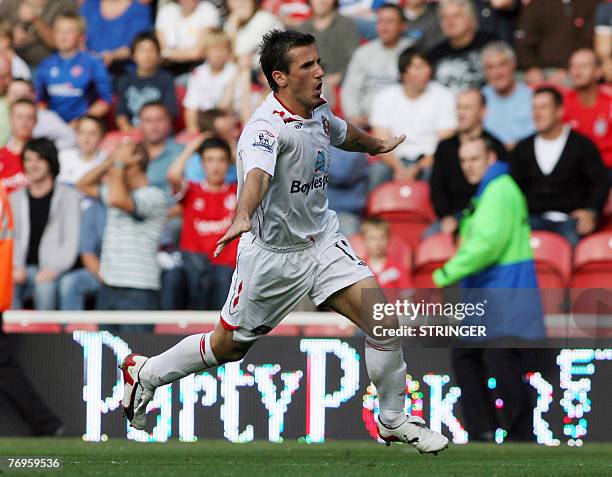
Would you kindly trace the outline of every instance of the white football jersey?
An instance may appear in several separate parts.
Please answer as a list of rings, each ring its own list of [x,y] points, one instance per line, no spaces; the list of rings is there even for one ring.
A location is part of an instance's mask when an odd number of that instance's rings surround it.
[[[272,92],[254,113],[241,135],[238,145],[237,169],[238,173],[238,195],[240,193],[248,172],[254,168],[259,168],[272,175],[269,189],[262,203],[252,218],[252,233],[263,242],[275,247],[286,248],[301,246],[314,242],[323,234],[337,232],[338,222],[335,212],[328,209],[327,190],[331,145],[338,146],[344,142],[347,130],[347,122],[336,117],[330,110],[328,104],[324,102],[314,110],[311,118],[307,119],[291,113]]]

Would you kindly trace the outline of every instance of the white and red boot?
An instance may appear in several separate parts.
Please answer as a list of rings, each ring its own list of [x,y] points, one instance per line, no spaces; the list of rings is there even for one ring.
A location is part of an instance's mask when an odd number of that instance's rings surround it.
[[[124,394],[122,402],[124,412],[131,426],[139,430],[144,430],[146,423],[146,408],[148,403],[153,399],[154,391],[150,390],[142,385],[139,379],[139,374],[141,369],[148,359],[147,357],[135,353],[127,355],[119,367],[123,372],[124,388]]]
[[[425,425],[425,421],[420,417],[416,416],[408,416],[406,420],[400,425],[394,428],[390,428],[381,423],[379,418],[377,421],[379,436],[388,445],[393,442],[400,442],[409,444],[416,448],[421,453],[432,453],[435,455],[448,447],[449,440],[441,434],[431,430]]]

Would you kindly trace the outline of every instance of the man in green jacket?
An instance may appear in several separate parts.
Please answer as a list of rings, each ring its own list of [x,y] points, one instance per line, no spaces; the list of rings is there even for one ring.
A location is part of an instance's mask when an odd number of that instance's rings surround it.
[[[463,303],[485,303],[484,317],[466,317],[461,324],[486,325],[486,338],[474,344],[485,348],[461,347],[453,349],[452,359],[456,378],[462,390],[463,402],[471,404],[464,407],[465,426],[473,440],[491,440],[496,430],[501,428],[508,433],[508,437],[518,440],[531,440],[530,399],[522,379],[523,371],[524,349],[504,348],[509,340],[536,340],[545,338],[541,304],[531,246],[527,204],[524,196],[510,175],[508,164],[497,160],[491,144],[486,139],[478,138],[462,143],[459,152],[461,169],[470,184],[480,184],[470,206],[465,212],[460,227],[461,244],[456,254],[433,274],[433,281],[439,288],[460,282]],[[490,403],[501,397],[502,407],[496,411]],[[489,389],[489,382],[496,382],[494,390]]]

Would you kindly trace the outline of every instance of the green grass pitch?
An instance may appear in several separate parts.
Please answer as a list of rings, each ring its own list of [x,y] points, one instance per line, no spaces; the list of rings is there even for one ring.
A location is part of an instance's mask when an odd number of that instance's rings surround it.
[[[208,476],[266,477],[289,476],[342,477],[365,476],[389,477],[402,476],[485,476],[489,477],[504,476],[612,476],[612,443],[587,443],[581,448],[560,447],[550,448],[533,444],[476,444],[452,446],[437,456],[420,454],[412,449],[398,444],[388,447],[365,441],[331,441],[324,444],[302,444],[294,441],[275,444],[261,441],[245,444],[234,444],[224,441],[199,441],[195,443],[170,442],[162,444],[144,444],[115,439],[100,443],[87,443],[77,439],[0,438],[0,456],[32,455],[63,457],[64,470],[51,472],[12,472],[1,475],[112,476],[146,477],[163,476]]]

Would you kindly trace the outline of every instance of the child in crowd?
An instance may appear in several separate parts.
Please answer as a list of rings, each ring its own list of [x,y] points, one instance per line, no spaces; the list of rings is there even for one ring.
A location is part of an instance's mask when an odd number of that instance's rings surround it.
[[[235,64],[230,61],[231,51],[231,44],[228,36],[222,31],[218,30],[209,34],[205,49],[206,61],[192,72],[188,82],[187,91],[183,104],[185,108],[185,122],[187,130],[195,133],[199,132],[198,125],[198,110],[203,111],[217,107],[223,96],[225,90],[236,74],[237,68]]]
[[[11,24],[3,21],[4,22],[0,22],[0,51],[11,63],[11,74],[13,78],[18,78],[28,80],[31,78],[31,74],[30,69],[26,63],[21,57],[17,55],[13,47],[13,29]]]
[[[116,122],[119,129],[123,132],[132,132],[139,124],[139,112],[143,105],[151,102],[162,101],[174,119],[178,114],[178,108],[174,83],[172,75],[159,67],[161,59],[160,50],[160,45],[154,34],[146,32],[138,35],[132,44],[132,59],[136,65],[135,69],[130,71],[120,79],[117,85],[117,91],[119,99]]]
[[[75,14],[60,14],[53,23],[53,32],[57,53],[53,54],[42,62],[37,71],[36,82],[36,90],[37,100],[43,106],[48,107],[59,114],[63,120],[74,126],[77,119],[85,115],[103,117],[109,110],[112,99],[112,90],[109,76],[103,63],[91,55],[79,50],[85,27],[83,19]]]
[[[103,121],[93,116],[84,116],[78,120],[76,124],[77,138],[77,147],[60,151],[59,155],[60,167],[60,172],[57,178],[58,182],[73,186],[90,170],[95,166],[101,164],[106,157],[106,153],[99,149],[105,134],[106,128]]]
[[[180,246],[189,296],[187,304],[190,309],[221,309],[226,299],[236,261],[237,241],[231,242],[217,258],[213,256],[217,242],[229,227],[235,214],[237,186],[226,182],[225,176],[231,163],[231,151],[229,146],[223,139],[202,134],[188,145],[168,170],[167,178],[184,209],[183,227],[181,233]],[[183,178],[186,163],[194,152],[199,153],[207,178],[200,183],[188,182]]]
[[[412,281],[404,265],[395,260],[389,253],[390,233],[389,224],[385,221],[377,218],[367,218],[362,224],[361,231],[364,241],[366,253],[365,261],[374,275],[382,289],[406,289],[412,287]]]

